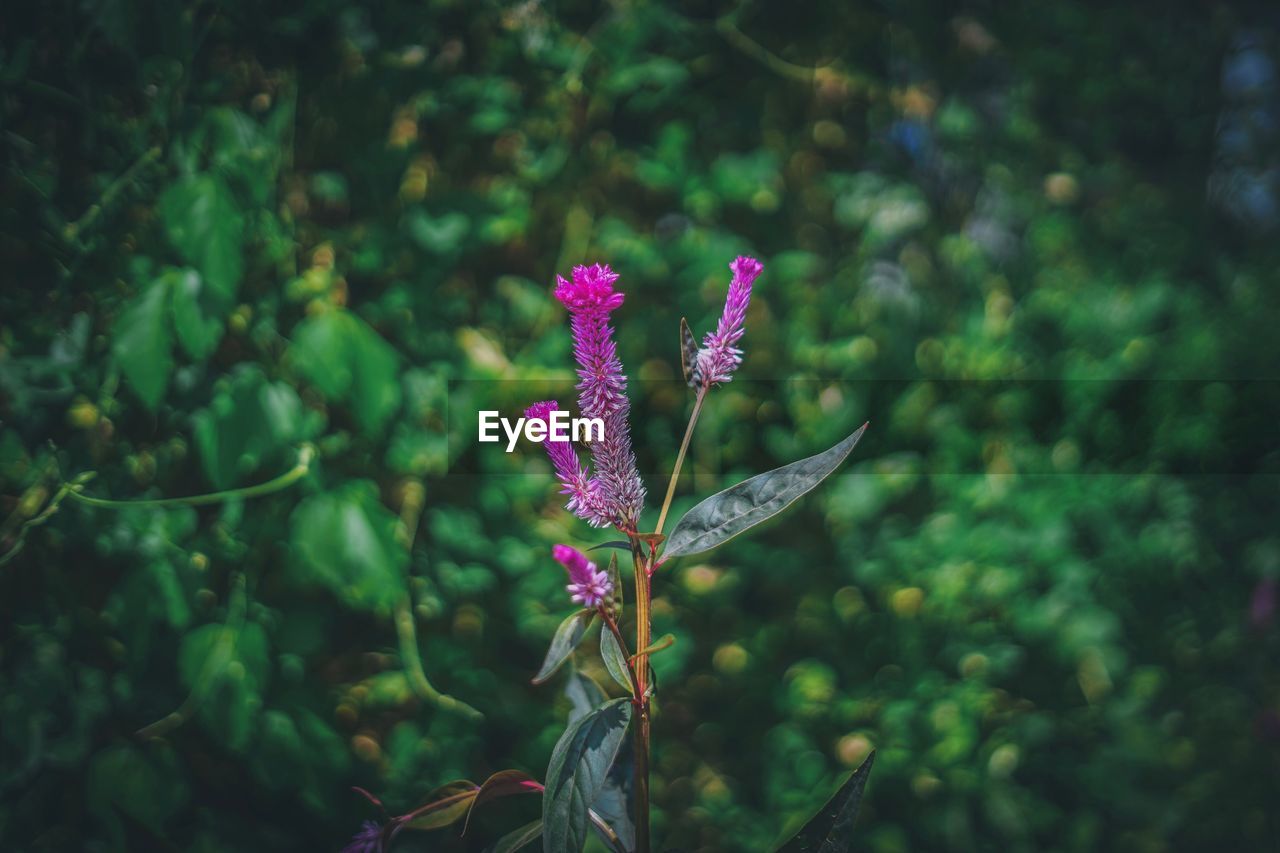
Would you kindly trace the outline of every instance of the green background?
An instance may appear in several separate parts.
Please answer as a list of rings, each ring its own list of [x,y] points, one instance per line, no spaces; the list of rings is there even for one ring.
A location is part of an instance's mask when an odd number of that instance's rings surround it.
[[[656,577],[655,630],[679,641],[654,660],[660,680],[654,775],[655,829],[663,850],[759,850],[812,812],[873,746],[879,753],[858,828],[858,850],[1276,849],[1280,716],[1275,366],[1278,362],[1275,28],[1223,3],[1162,10],[1065,3],[538,3],[178,3],[60,1],[7,7],[0,31],[0,281],[0,555],[0,747],[0,846],[7,850],[337,850],[375,810],[350,788],[362,785],[402,812],[439,784],[515,766],[541,777],[568,707],[558,684],[529,685],[553,630],[570,609],[549,545],[610,539],[560,510],[545,463],[533,453],[487,453],[449,435],[452,415],[499,388],[504,414],[528,403],[533,380],[572,381],[567,317],[549,294],[554,274],[599,259],[619,270],[628,301],[615,316],[621,355],[632,377],[633,431],[651,493],[661,494],[691,399],[679,382],[678,322],[712,328],[736,253],[752,252],[767,265],[750,308],[739,380],[711,395],[676,504],[829,446],[867,419],[873,424],[844,471],[772,524]],[[65,500],[41,518],[62,481],[93,470],[86,494],[117,499],[195,495],[263,482],[289,470],[307,441],[319,457],[299,483],[265,497],[192,508],[96,508]],[[403,849],[475,850],[536,812],[535,803],[488,806],[462,841],[455,829],[404,837]],[[486,713],[480,722],[418,697],[403,649],[415,646],[434,685]],[[410,614],[417,638],[399,640],[395,608]],[[177,711],[153,738],[133,734]]]

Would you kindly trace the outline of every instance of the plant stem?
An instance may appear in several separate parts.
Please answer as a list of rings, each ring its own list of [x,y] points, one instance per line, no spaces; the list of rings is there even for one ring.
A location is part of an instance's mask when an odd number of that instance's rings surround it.
[[[95,507],[113,509],[144,508],[160,508],[216,504],[230,500],[256,497],[274,493],[289,487],[308,473],[316,451],[310,444],[300,447],[298,463],[289,471],[269,481],[256,485],[195,496],[171,498],[131,500],[114,500],[90,497],[81,493],[79,483],[63,484],[70,488],[66,496],[77,502]]]
[[[409,684],[420,698],[435,705],[442,710],[453,712],[472,720],[483,720],[483,714],[473,707],[447,694],[442,693],[432,685],[424,670],[418,646],[410,592],[407,587],[395,607],[395,623],[400,650],[401,661]],[[411,481],[405,485],[401,512],[395,531],[395,538],[411,555],[416,532],[425,504],[425,490],[420,482]]]
[[[633,666],[637,691],[636,701],[637,715],[634,726],[635,756],[633,778],[636,830],[636,853],[650,853],[649,817],[650,704],[648,694],[648,656],[640,653]],[[636,649],[643,650],[650,646],[650,577],[639,541],[632,537],[632,549],[636,594]]]
[[[693,408],[671,476],[654,533],[661,534],[673,497],[679,474],[698,418],[707,392],[707,386],[703,385],[698,390]]]

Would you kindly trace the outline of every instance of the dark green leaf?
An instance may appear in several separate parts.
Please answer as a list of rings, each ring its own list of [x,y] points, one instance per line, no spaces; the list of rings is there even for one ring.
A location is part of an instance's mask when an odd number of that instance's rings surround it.
[[[594,611],[584,609],[576,612],[563,620],[554,635],[541,668],[532,680],[533,684],[541,684],[550,678],[571,655],[583,638]]]
[[[608,698],[603,689],[589,676],[575,669],[571,674],[565,686],[564,692],[571,704],[568,722],[571,724],[589,713]]]
[[[633,692],[632,685],[628,674],[629,668],[625,655],[612,631],[606,628],[601,632],[600,647],[600,652],[606,668],[612,678],[621,686],[629,692]]]
[[[171,288],[171,304],[173,324],[177,339],[183,349],[192,359],[202,360],[208,357],[216,347],[223,333],[223,324],[213,300],[209,300],[207,289],[199,274],[190,269],[168,271],[163,278]]]
[[[186,260],[199,270],[204,279],[228,307],[234,298],[242,275],[243,218],[231,192],[222,179],[214,173],[187,176],[178,180],[163,193],[158,203],[158,212],[165,225],[170,240]]]
[[[150,284],[141,296],[125,310],[115,325],[112,346],[113,353],[124,375],[133,386],[139,397],[148,408],[155,409],[163,395],[173,368],[172,339],[168,315],[169,289],[165,280],[156,280]]]
[[[394,349],[361,319],[344,310],[330,310],[305,320],[295,329],[290,354],[293,365],[330,401],[346,402],[366,433],[376,433],[399,406],[401,398],[398,369],[399,359]]]
[[[338,489],[309,497],[296,508],[291,517],[291,540],[294,549],[293,576],[298,582],[324,585],[351,605],[370,609],[389,608],[404,594],[407,552],[395,539],[396,516],[379,503],[376,486],[369,481],[353,481]]]
[[[428,802],[404,816],[404,829],[427,830],[436,829],[451,825],[467,816],[473,803],[479,794],[480,788],[470,781],[460,780],[439,787],[428,796]]]
[[[875,756],[874,750],[816,815],[806,823],[799,833],[779,849],[776,853],[844,853],[850,849],[853,836],[853,827]]]
[[[865,424],[850,436],[824,452],[751,478],[702,501],[681,518],[667,541],[663,554],[664,559],[704,552],[775,515],[816,486],[839,466],[850,453],[869,425]]]
[[[577,853],[583,849],[587,833],[588,811],[604,784],[609,770],[625,737],[631,714],[631,698],[622,698],[605,703],[569,726],[556,745],[549,764],[543,801],[544,853]]]
[[[631,550],[631,545],[629,541],[625,540],[614,540],[599,544],[588,549],[588,551],[592,551],[604,548],[611,548],[624,551],[630,554]]]
[[[504,836],[496,842],[494,846],[490,849],[490,853],[514,853],[536,840],[542,834],[543,820],[537,819]]]

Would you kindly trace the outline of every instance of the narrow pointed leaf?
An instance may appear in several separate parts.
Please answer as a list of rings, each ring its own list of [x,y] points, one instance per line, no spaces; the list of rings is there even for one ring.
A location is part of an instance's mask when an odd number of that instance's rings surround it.
[[[824,452],[751,478],[703,500],[682,517],[668,539],[663,554],[663,559],[705,552],[777,514],[833,473],[849,455],[869,425],[865,424],[850,436]]]
[[[610,610],[615,620],[620,620],[624,609],[623,587],[622,587],[617,555],[612,553],[607,570],[607,575],[612,585],[613,591]]]
[[[543,853],[580,853],[585,843],[589,818],[588,811],[605,783],[609,769],[613,763],[624,740],[631,716],[631,698],[620,698],[603,704],[568,727],[556,745],[548,767],[543,804]]]
[[[601,543],[588,549],[588,552],[606,548],[610,548],[624,551],[630,554],[631,550],[630,542],[626,540],[613,540],[607,542]]]
[[[874,750],[816,815],[801,829],[799,833],[779,849],[776,853],[845,853],[851,849],[854,823],[875,757]]]
[[[490,853],[514,853],[535,841],[542,834],[543,822],[539,819],[527,824],[502,837],[491,849]]]
[[[647,655],[651,656],[655,653],[666,649],[673,645],[676,641],[676,637],[672,634],[668,633],[652,643],[644,649],[630,656],[629,661],[634,661],[642,655]]]
[[[398,818],[397,822],[405,829],[422,830],[438,829],[452,824],[465,817],[480,789],[472,781],[460,780],[441,787],[432,792],[427,803]]]
[[[629,674],[629,669],[626,656],[613,633],[606,629],[601,631],[600,652],[605,666],[610,675],[616,682],[631,694],[633,690]]]
[[[557,629],[540,670],[532,680],[533,684],[541,684],[550,678],[572,654],[584,636],[594,612],[583,609],[566,618]]]
[[[696,384],[695,372],[697,351],[698,349],[697,342],[689,326],[686,318],[682,318],[680,327],[681,343],[681,360],[684,379],[687,384],[692,387]]]
[[[541,793],[543,786],[528,774],[518,770],[511,769],[494,773],[481,785],[474,798],[466,815],[463,830],[465,835],[475,809],[490,801],[506,796],[529,793]]]

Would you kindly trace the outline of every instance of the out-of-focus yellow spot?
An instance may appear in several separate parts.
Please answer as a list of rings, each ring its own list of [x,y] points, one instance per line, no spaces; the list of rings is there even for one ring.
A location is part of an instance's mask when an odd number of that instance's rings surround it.
[[[457,636],[462,637],[479,638],[484,634],[485,617],[482,609],[474,605],[464,605],[458,609],[455,615],[453,625],[453,633]]]
[[[683,573],[682,578],[685,588],[690,592],[696,595],[701,595],[711,592],[717,585],[722,575],[721,571],[705,564],[701,564],[690,568]]]
[[[403,107],[395,113],[389,133],[388,146],[395,148],[406,148],[417,140],[419,132],[417,118],[413,111]]]
[[[912,778],[911,786],[914,793],[919,797],[923,799],[927,799],[939,791],[942,787],[942,781],[935,775],[928,771],[922,771]]]
[[[731,643],[720,646],[713,655],[713,665],[718,671],[730,675],[738,674],[746,668],[750,661],[750,655],[743,647],[735,643]]]
[[[974,677],[984,674],[989,668],[989,660],[986,655],[978,652],[970,652],[962,657],[959,663],[959,671],[961,675],[967,678]]]
[[[1079,187],[1077,179],[1068,173],[1054,173],[1047,176],[1044,181],[1044,192],[1046,196],[1053,204],[1066,205],[1073,203],[1079,197]]]
[[[895,591],[890,598],[890,605],[895,614],[904,618],[914,618],[919,612],[924,599],[924,591],[918,587],[908,587]]]
[[[1111,678],[1101,651],[1096,648],[1089,648],[1082,655],[1077,667],[1077,678],[1079,685],[1087,700],[1092,704],[1104,698],[1111,692],[1113,685]]]
[[[370,763],[378,761],[382,755],[380,746],[374,738],[366,734],[357,734],[351,738],[351,748],[359,759]]]
[[[834,149],[843,147],[847,138],[844,129],[835,121],[824,119],[815,122],[813,129],[813,140],[820,146]]]
[[[508,371],[512,366],[497,342],[480,330],[470,327],[466,327],[459,330],[457,337],[459,345],[474,365],[478,367],[500,373]]]
[[[312,251],[311,262],[313,268],[324,270],[329,270],[333,269],[335,261],[335,253],[331,243],[325,242],[320,244]]]
[[[1014,744],[1003,744],[993,751],[988,762],[988,773],[995,778],[1006,778],[1014,772],[1019,764],[1020,754],[1018,746]]]
[[[871,741],[864,734],[847,734],[837,742],[836,754],[841,763],[850,767],[855,767],[861,764],[870,753],[874,747]]]
[[[97,424],[100,414],[98,408],[84,397],[77,397],[67,411],[67,423],[76,429],[89,429]]]

